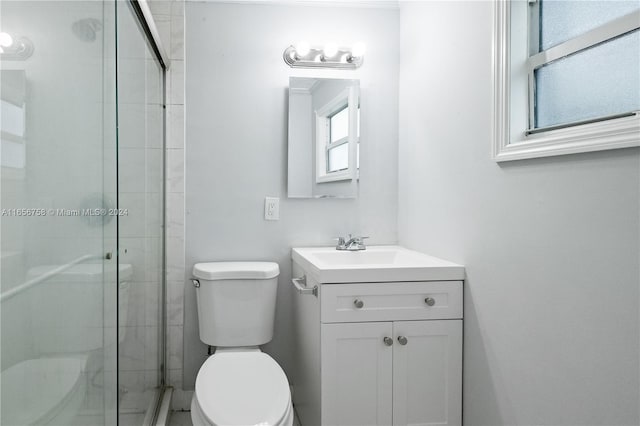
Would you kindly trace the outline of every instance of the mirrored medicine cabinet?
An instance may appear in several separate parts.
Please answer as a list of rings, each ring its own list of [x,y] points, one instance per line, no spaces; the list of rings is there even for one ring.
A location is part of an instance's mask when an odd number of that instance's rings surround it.
[[[357,197],[359,177],[360,111],[360,93],[359,80],[351,79],[339,79],[290,77],[289,84],[288,149],[288,198],[353,198]]]

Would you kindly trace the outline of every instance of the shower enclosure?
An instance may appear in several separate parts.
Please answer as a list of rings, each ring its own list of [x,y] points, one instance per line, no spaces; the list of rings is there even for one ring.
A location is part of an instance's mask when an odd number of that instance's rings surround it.
[[[1,1],[0,6],[0,378],[0,425],[153,425],[164,389],[165,306],[164,229],[165,75],[168,64],[144,1]]]

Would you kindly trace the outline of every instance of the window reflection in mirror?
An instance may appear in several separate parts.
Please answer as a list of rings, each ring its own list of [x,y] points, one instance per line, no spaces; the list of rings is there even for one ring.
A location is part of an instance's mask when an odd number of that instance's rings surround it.
[[[360,113],[359,80],[308,78],[291,77],[289,89],[289,128],[288,197],[293,198],[323,198],[328,197],[355,198],[357,193],[359,163]]]
[[[6,179],[23,179],[26,160],[25,133],[26,121],[26,76],[24,70],[0,70],[0,162],[2,170],[2,177]]]

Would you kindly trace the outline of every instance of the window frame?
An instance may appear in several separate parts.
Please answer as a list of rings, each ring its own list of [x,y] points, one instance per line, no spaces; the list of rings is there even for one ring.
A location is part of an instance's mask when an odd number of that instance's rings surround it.
[[[315,111],[315,115],[316,137],[315,141],[316,147],[316,183],[321,183],[351,180],[357,177],[355,156],[356,156],[355,150],[358,139],[355,120],[357,120],[353,107],[359,105],[358,98],[358,90],[354,87],[348,87],[341,92],[333,99],[321,108]],[[331,143],[330,121],[333,116],[345,109],[348,108],[348,118],[349,122],[348,131],[348,136],[337,141]],[[348,167],[345,169],[337,170],[332,172],[328,170],[329,150],[345,144],[349,144],[348,155]]]
[[[537,129],[533,129],[535,89],[534,71],[545,64],[611,39],[610,35],[635,25],[640,21],[640,12],[634,12],[541,52],[530,55],[529,42],[522,46],[528,59],[525,69],[527,76],[512,74],[511,64],[512,56],[512,42],[511,1],[494,0],[494,56],[493,67],[494,89],[494,116],[493,159],[498,162],[640,146],[640,111]],[[521,116],[525,114],[524,126],[511,123],[513,115]],[[515,89],[527,94],[514,103],[512,96]],[[526,33],[528,37],[539,37],[529,26],[527,16]],[[520,87],[526,80],[527,88]]]

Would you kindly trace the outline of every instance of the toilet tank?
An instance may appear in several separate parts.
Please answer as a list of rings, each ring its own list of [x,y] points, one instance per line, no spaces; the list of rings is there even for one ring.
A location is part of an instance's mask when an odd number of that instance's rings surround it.
[[[279,274],[278,264],[271,262],[210,262],[194,264],[193,273],[195,279],[200,340],[206,344],[221,347],[254,346],[265,344],[271,340],[273,335],[277,287],[277,278]]]

